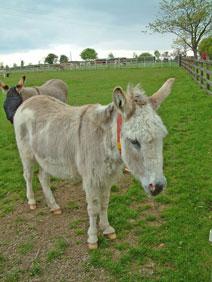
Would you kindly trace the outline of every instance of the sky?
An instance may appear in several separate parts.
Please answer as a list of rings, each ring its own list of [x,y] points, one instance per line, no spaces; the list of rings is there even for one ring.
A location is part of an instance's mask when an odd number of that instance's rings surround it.
[[[98,54],[98,58],[106,58],[111,51],[115,57],[132,57],[134,52],[138,55],[144,52],[149,52],[153,54],[155,49],[162,52],[171,50],[171,46],[174,38],[171,34],[167,35],[144,33],[142,32],[150,22],[155,20],[159,12],[159,4],[160,0],[18,0],[9,0],[5,1],[1,1],[0,10],[1,14],[0,21],[0,61],[5,65],[13,66],[14,63],[20,65],[22,59],[25,65],[43,63],[45,58],[49,53],[53,53],[60,57],[60,55],[66,55],[69,59],[76,60],[81,60],[80,53],[87,48],[94,48]]]

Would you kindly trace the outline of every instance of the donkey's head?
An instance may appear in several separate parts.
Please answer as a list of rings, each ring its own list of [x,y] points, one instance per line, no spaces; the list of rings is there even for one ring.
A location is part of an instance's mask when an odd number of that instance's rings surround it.
[[[25,76],[23,76],[20,80],[16,86],[10,88],[1,81],[0,82],[0,87],[2,88],[3,92],[7,93],[7,95],[6,99],[4,103],[4,109],[6,113],[7,117],[8,121],[9,119],[13,124],[13,118],[15,113],[17,109],[23,101],[21,93],[22,89],[24,85],[25,80]]]
[[[122,159],[129,169],[141,182],[146,192],[154,196],[160,193],[166,186],[166,179],[163,173],[163,138],[167,135],[167,131],[161,119],[156,111],[165,98],[169,95],[174,79],[170,78],[157,92],[150,97],[146,97],[142,91],[141,91],[139,86],[133,87],[128,87],[127,95],[124,93],[121,87],[115,87],[113,94],[113,101],[117,109],[122,116],[123,121],[121,130],[120,139],[122,154]]]

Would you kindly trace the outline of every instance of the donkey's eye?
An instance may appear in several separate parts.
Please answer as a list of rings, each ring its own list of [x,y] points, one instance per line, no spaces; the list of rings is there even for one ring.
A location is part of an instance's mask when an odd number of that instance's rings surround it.
[[[134,139],[136,140],[129,139],[130,143],[134,145],[135,147],[140,148],[140,142],[139,144],[138,140]]]

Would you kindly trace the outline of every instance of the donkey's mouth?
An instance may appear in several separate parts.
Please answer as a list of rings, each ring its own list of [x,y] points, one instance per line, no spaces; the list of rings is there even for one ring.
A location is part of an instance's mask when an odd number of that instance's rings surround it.
[[[163,186],[161,185],[155,185],[151,184],[149,185],[149,189],[150,191],[152,196],[156,196],[157,195],[163,190]]]

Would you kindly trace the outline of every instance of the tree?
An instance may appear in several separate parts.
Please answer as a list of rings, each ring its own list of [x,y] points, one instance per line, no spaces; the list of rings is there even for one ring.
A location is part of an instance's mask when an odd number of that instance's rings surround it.
[[[188,39],[189,41],[188,35],[187,38],[181,39],[182,38],[177,38],[174,40],[173,41],[172,48],[175,49],[182,51],[181,53],[186,56],[189,49],[190,49],[187,44],[185,43]]]
[[[55,63],[55,62],[58,58],[58,56],[52,53],[49,53],[47,57],[45,59],[44,63],[52,64]]]
[[[199,43],[203,37],[207,36],[212,30],[212,9],[211,0],[162,0],[159,4],[160,10],[160,14],[156,20],[148,24],[147,28],[154,32],[165,33],[173,33],[185,43],[192,50],[195,57],[197,56],[198,47]]]
[[[134,51],[133,53],[133,57],[134,59],[138,58],[138,56]]]
[[[174,60],[178,60],[179,56],[180,55],[184,55],[184,53],[182,53],[180,49],[176,49],[171,52],[173,53],[170,53],[170,56],[174,58]]]
[[[155,50],[154,53],[155,56],[157,61],[160,59],[160,52],[157,50]]]
[[[202,57],[202,53],[206,52],[208,56],[209,55],[212,56],[212,37],[209,37],[204,39],[200,42],[199,47],[199,52]]]
[[[24,62],[25,61],[21,60],[21,67],[24,67]]]
[[[139,61],[140,60],[145,60],[146,62],[149,61],[153,61],[154,59],[154,58],[150,53],[146,52],[142,53],[138,56]]]
[[[169,54],[168,50],[167,52],[166,50],[164,53],[163,52],[161,56],[163,57],[163,61],[166,62],[168,62]]]
[[[61,63],[69,62],[67,61],[69,60],[67,56],[63,55],[61,55],[59,61]]]
[[[96,59],[98,54],[97,53],[94,49],[90,48],[87,48],[83,50],[80,55],[83,60],[94,60]]]
[[[109,53],[107,58],[110,59],[114,59],[115,58],[113,54],[112,53],[111,51],[110,53]]]

